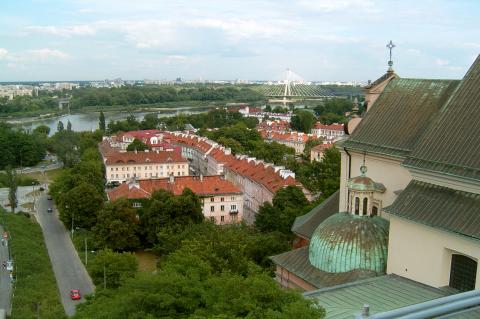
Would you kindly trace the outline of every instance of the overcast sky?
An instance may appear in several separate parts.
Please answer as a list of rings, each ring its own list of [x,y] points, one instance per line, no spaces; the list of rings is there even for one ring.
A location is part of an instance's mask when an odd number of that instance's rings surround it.
[[[461,78],[480,51],[480,0],[432,1],[322,0],[310,1],[225,0],[221,1],[183,0],[0,0],[0,81],[43,80],[90,80],[120,77],[124,79],[172,79],[179,77],[186,79],[244,79],[257,80],[280,79],[288,67],[307,80],[342,81],[361,81],[374,80],[387,70],[388,52],[385,46],[391,38],[396,45],[393,51],[394,70],[403,77],[444,78]]]

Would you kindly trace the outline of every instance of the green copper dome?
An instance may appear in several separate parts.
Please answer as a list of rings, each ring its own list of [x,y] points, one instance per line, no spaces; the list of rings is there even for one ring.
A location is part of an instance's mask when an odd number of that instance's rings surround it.
[[[347,213],[338,213],[331,216],[321,223],[314,232],[311,238],[309,250],[309,261],[315,267],[323,271],[333,273],[340,273],[358,269],[373,271],[379,273],[384,273],[386,268],[388,244],[388,240],[389,222],[380,217],[358,216]]]

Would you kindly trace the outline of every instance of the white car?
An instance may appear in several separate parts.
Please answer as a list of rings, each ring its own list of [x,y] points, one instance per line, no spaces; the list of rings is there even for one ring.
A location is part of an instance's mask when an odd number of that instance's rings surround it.
[[[7,261],[6,270],[12,272],[13,270],[13,261],[11,260],[9,260]]]

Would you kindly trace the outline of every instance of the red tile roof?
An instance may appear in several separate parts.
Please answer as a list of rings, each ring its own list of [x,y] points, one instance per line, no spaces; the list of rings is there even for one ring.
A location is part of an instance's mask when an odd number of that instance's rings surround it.
[[[130,152],[111,152],[103,155],[106,163],[108,165],[122,164],[131,163],[146,164],[147,163],[151,164],[156,163],[187,163],[187,160],[183,158],[179,152]]]
[[[344,124],[335,123],[328,125],[323,124],[319,122],[318,122],[314,124],[314,129],[324,129],[329,130],[344,131]]]
[[[325,143],[317,145],[313,147],[312,147],[311,151],[322,151],[329,148],[333,147],[335,145],[332,143]]]
[[[109,200],[115,200],[122,197],[124,198],[133,199],[149,198],[154,191],[162,189],[165,190],[170,191],[175,195],[181,195],[184,189],[187,188],[191,189],[194,193],[200,196],[225,195],[238,194],[242,194],[239,188],[232,183],[224,179],[220,176],[204,176],[203,179],[198,176],[182,176],[178,177],[174,177],[173,183],[171,183],[169,178],[140,180],[130,183],[124,183],[116,188],[111,190],[107,193]]]
[[[291,177],[284,178],[270,165],[266,165],[262,163],[255,164],[255,161],[251,160],[238,158],[232,155],[228,155],[218,147],[217,147],[210,151],[209,155],[213,157],[218,163],[224,163],[224,168],[230,170],[238,174],[244,176],[257,183],[263,186],[273,193],[282,188],[291,185],[303,187],[295,178]],[[208,152],[213,147],[204,139],[194,135],[180,135],[165,133],[165,138],[169,140],[172,143],[176,143],[180,145],[185,145],[198,150],[204,153]]]
[[[275,141],[292,142],[298,142],[305,143],[307,142],[309,138],[316,139],[316,137],[301,133],[297,132],[286,132],[284,133],[271,131],[269,132],[265,131],[261,131],[262,138],[266,139],[270,139]]]

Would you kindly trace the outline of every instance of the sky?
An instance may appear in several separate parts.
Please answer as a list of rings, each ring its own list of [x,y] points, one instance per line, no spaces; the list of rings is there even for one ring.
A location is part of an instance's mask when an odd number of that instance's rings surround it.
[[[288,67],[305,80],[318,81],[360,81],[375,80],[387,70],[388,50],[385,46],[391,39],[396,46],[393,50],[394,70],[402,77],[437,78],[462,78],[480,51],[480,1],[474,0],[405,0],[401,1],[359,0],[274,0],[221,0],[0,0],[0,81],[31,81],[127,79],[165,79],[248,80],[281,80]]]

